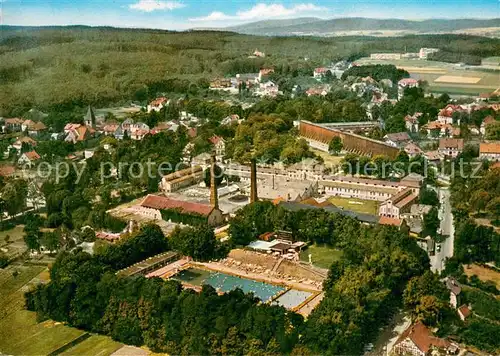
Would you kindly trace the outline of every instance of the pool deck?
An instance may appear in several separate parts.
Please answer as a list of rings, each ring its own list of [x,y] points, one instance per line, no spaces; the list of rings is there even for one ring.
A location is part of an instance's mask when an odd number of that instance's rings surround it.
[[[192,262],[191,265],[200,268],[208,269],[208,270],[216,272],[221,272],[238,277],[245,278],[290,288],[308,292],[315,293],[321,292],[321,289],[317,288],[316,286],[301,282],[285,280],[277,278],[267,276],[260,274],[244,271],[239,270],[234,268],[228,267],[216,262]]]

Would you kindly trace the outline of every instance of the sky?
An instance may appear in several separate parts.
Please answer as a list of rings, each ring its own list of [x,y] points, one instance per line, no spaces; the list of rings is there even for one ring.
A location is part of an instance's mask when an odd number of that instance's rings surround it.
[[[285,19],[301,17],[336,18],[345,17],[396,18],[415,20],[434,18],[487,18],[500,17],[500,0],[285,0],[281,1],[247,0],[0,0],[0,24],[9,25],[78,25],[153,28],[175,30],[183,30],[192,28],[225,27],[251,22],[270,19]]]

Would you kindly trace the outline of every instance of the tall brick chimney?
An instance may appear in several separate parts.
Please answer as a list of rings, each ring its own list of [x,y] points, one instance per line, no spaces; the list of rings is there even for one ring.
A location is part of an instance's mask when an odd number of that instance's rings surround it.
[[[213,151],[211,158],[210,179],[210,205],[214,208],[218,209],[219,208],[218,203],[218,194],[216,180],[216,171],[215,173],[216,159],[215,154]]]
[[[257,188],[257,175],[256,160],[252,158],[251,163],[251,171],[250,178],[251,182],[250,193],[250,203],[252,203],[258,201]]]

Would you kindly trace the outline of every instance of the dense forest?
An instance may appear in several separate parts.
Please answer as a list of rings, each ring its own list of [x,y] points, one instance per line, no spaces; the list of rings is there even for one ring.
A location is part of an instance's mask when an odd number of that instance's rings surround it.
[[[271,65],[277,67],[277,72],[311,74],[314,68],[341,59],[356,59],[378,51],[416,51],[421,47],[437,47],[456,56],[473,56],[477,58],[500,54],[500,40],[458,35],[409,36],[396,38],[342,37],[330,38],[290,37],[278,38],[240,35],[235,33],[199,31],[178,33],[165,31],[77,27],[45,28],[20,28],[0,27],[0,116],[16,115],[36,106],[47,111],[54,109],[61,111],[92,104],[102,106],[125,103],[131,100],[143,101],[155,96],[160,92],[188,95],[197,94],[207,88],[209,79],[245,72],[255,72],[262,67]],[[256,48],[266,53],[266,58],[248,58]]]

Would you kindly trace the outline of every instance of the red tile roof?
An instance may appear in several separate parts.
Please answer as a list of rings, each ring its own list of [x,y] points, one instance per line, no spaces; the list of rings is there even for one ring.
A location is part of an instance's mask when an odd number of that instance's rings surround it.
[[[212,136],[209,140],[211,143],[215,145],[222,141],[223,143],[224,141],[224,139],[222,137],[218,136]]]
[[[160,97],[150,102],[151,107],[152,106],[154,106],[156,107],[161,105],[167,102],[168,102],[168,98],[164,97]]]
[[[11,176],[15,171],[15,167],[11,166],[0,166],[0,176],[7,177],[7,176]]]
[[[462,306],[458,308],[459,313],[462,315],[465,320],[472,312],[468,307],[467,305],[462,305]]]
[[[496,122],[496,121],[493,116],[490,115],[488,116],[484,119],[482,124],[485,126],[486,126],[492,123]]]
[[[23,137],[18,139],[15,143],[15,144],[19,144],[26,143],[32,146],[36,146],[37,144],[37,142],[31,138],[27,136],[25,136]]]
[[[9,118],[5,119],[5,121],[6,126],[7,125],[11,124],[13,125],[17,124],[19,125],[23,123],[23,120],[20,118]]]
[[[325,73],[329,70],[327,68],[321,67],[320,68],[316,68],[314,71],[317,73]]]
[[[400,219],[383,216],[381,216],[379,220],[379,224],[386,225],[390,225],[398,227],[401,226],[402,221]]]
[[[480,153],[491,154],[500,154],[500,142],[492,142],[488,143],[480,143]]]
[[[448,104],[445,108],[441,109],[438,115],[439,116],[447,117],[451,117],[452,116],[454,112],[463,112],[465,111],[462,107],[458,105]]]
[[[410,327],[404,331],[398,339],[396,345],[400,343],[408,337],[417,347],[420,351],[426,354],[430,350],[432,346],[439,348],[447,348],[451,345],[447,340],[438,338],[434,336],[428,328],[422,323],[418,322]]]
[[[464,146],[464,140],[462,139],[445,138],[441,138],[439,141],[439,148],[442,149],[447,149],[452,148],[462,150]]]
[[[416,84],[419,82],[415,79],[411,78],[403,78],[397,83],[400,85],[405,85]]]
[[[30,161],[34,161],[39,159],[41,158],[37,152],[33,150],[34,151],[26,152],[24,154]]]
[[[141,206],[143,207],[162,210],[175,209],[179,209],[183,212],[188,213],[194,213],[199,214],[204,216],[208,216],[212,212],[213,208],[212,206],[205,204],[176,200],[165,197],[153,195],[149,195],[142,201]]]

